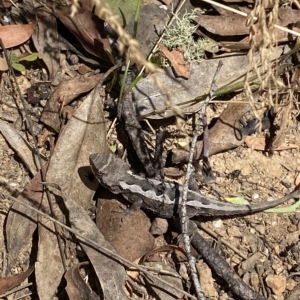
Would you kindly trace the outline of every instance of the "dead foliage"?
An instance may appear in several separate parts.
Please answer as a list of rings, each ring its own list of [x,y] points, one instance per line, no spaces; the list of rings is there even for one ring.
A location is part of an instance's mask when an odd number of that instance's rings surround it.
[[[0,202],[2,234],[0,240],[2,258],[0,288],[2,296],[25,297],[29,299],[166,299],[196,299],[186,255],[178,228],[179,221],[176,214],[170,219],[158,218],[154,212],[140,210],[127,214],[128,202],[99,185],[92,173],[89,160],[90,154],[112,152],[128,161],[133,172],[149,178],[152,169],[161,182],[170,180],[182,185],[196,118],[202,110],[219,62],[223,63],[206,114],[209,125],[196,142],[194,158],[195,175],[190,183],[205,197],[239,201],[280,198],[299,188],[299,59],[299,26],[300,6],[298,1],[229,1],[198,1],[196,7],[193,1],[143,1],[138,18],[136,1],[75,0],[71,1],[5,1],[0,3],[3,18],[0,26],[1,54],[0,60],[1,86],[0,130],[1,134]],[[273,214],[260,213],[242,218],[201,218],[198,232],[204,236],[203,243],[192,242],[194,247],[202,256],[197,256],[197,275],[206,299],[299,299],[299,220],[296,203]],[[138,179],[125,184],[136,185],[136,203],[154,191],[140,190]],[[111,170],[124,186],[122,170]],[[210,164],[200,163],[208,150]],[[203,260],[201,251],[208,253],[209,259]],[[207,166],[214,175],[209,177]]]

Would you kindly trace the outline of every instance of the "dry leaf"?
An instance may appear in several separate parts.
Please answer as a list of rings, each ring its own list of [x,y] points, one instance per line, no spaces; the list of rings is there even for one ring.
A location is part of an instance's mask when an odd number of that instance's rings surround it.
[[[38,251],[37,260],[35,264],[35,273],[36,283],[38,295],[40,300],[47,299],[52,299],[56,295],[58,286],[61,282],[64,271],[63,262],[62,264],[61,255],[58,246],[57,242],[57,238],[53,222],[43,217],[39,217],[38,234],[39,232]],[[47,211],[46,209],[43,211],[50,215],[50,211],[48,207]],[[47,200],[45,196],[42,202],[46,204]]]
[[[5,293],[11,289],[16,287],[20,285],[32,272],[34,269],[34,267],[31,267],[31,268],[24,272],[15,276],[11,276],[3,278],[0,278],[0,294],[4,294]]]
[[[11,207],[7,216],[5,226],[6,238],[7,240],[6,245],[8,253],[6,272],[6,274],[9,274],[11,270],[15,265],[20,253],[26,249],[27,249],[29,241],[31,240],[33,233],[36,229],[37,226],[36,221],[37,217],[36,212],[27,208],[26,207],[15,202]],[[43,193],[43,186],[41,183],[42,181],[40,171],[35,176],[26,186],[23,191],[18,197],[18,199],[27,202],[31,205],[35,207],[39,207],[42,199]],[[48,164],[43,167],[46,171]]]
[[[104,299],[127,299],[123,289],[125,282],[126,275],[124,267],[117,262],[91,247],[85,243],[80,241],[80,245],[87,255],[95,271],[100,283]],[[69,212],[69,218],[72,228],[77,231],[86,238],[108,249],[113,252],[116,252],[111,245],[107,242],[94,223],[86,211],[76,203],[69,197],[64,198],[65,204]]]
[[[5,122],[1,120],[0,121],[0,129],[1,133],[10,145],[15,152],[16,152],[30,172],[33,176],[37,171],[36,164],[35,164],[33,151],[30,147],[28,143],[23,138],[15,129]]]
[[[77,77],[73,79],[66,81],[61,81],[56,88],[52,93],[50,98],[47,102],[42,114],[40,121],[53,129],[57,132],[61,131],[60,130],[60,119],[59,114],[62,105],[66,105],[76,98],[81,94],[89,91],[94,88],[97,83],[103,76],[103,74],[99,74],[88,77]]]
[[[47,175],[47,182],[54,183],[61,187],[62,191],[74,201],[78,206],[83,207],[84,212],[89,206],[90,200],[94,193],[97,183],[90,180],[89,155],[96,152],[102,152],[106,151],[106,131],[105,122],[102,109],[103,104],[99,94],[99,89],[94,89],[88,96],[65,127],[57,142],[56,146],[52,155]],[[50,299],[54,293],[60,282],[63,270],[57,244],[57,239],[54,233],[53,224],[46,220],[40,221],[44,226],[39,226],[39,237],[38,260],[36,267],[37,286],[39,293],[40,299]],[[62,216],[58,207],[56,209],[56,217]],[[50,259],[51,263],[51,273],[47,267]],[[43,297],[40,296],[40,292],[43,293]]]
[[[104,60],[109,61],[106,55],[105,49],[111,52],[111,49],[109,43],[105,35],[104,30],[104,21],[94,16],[93,11],[94,7],[94,3],[90,0],[79,0],[78,3],[79,11],[75,15],[71,17],[71,8],[72,4],[68,5],[61,5],[57,3],[53,4],[52,8],[55,16],[66,26],[68,30],[76,36],[84,48],[90,53],[99,57]]]
[[[17,25],[12,25],[0,26],[0,38],[1,38],[5,48],[9,48],[17,46],[23,43],[29,39],[33,33],[35,25],[36,24],[19,24]]]
[[[262,137],[260,138],[253,136],[247,136],[245,140],[246,145],[250,148],[253,149],[261,151],[265,151],[266,144],[265,143],[265,138]],[[298,145],[294,144],[281,143],[281,145],[273,149],[275,151],[281,151],[291,149],[297,149],[298,147]]]
[[[57,28],[57,24],[55,16],[51,12],[46,11],[44,7],[38,9],[31,7],[35,12],[36,17],[38,21],[37,24],[37,30],[35,30],[32,36],[32,40],[34,45],[38,52],[43,54],[43,60],[48,69],[49,75],[50,80],[54,78],[60,66],[60,49]]]
[[[84,262],[73,266],[66,272],[65,277],[67,284],[66,289],[68,296],[70,300],[99,300],[100,298],[94,293],[83,279],[80,273],[79,267],[86,265],[89,265],[89,262]]]
[[[184,59],[184,57],[183,53],[180,49],[169,51],[165,46],[161,45],[160,50],[165,57],[169,60],[171,64],[175,74],[178,77],[182,77],[188,79],[189,79],[190,75],[190,63]]]

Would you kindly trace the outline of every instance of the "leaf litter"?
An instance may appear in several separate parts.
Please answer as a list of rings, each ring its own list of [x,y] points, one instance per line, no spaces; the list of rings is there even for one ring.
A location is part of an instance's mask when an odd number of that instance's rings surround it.
[[[29,24],[21,24],[15,9],[11,8],[18,23],[1,27],[0,36],[6,48],[19,47],[24,53],[39,52],[41,61],[26,62],[24,71],[17,73],[18,77],[28,78],[31,83],[51,81],[53,85],[49,99],[26,105],[35,126],[42,124],[47,127],[37,129],[36,138],[45,140],[39,150],[50,161],[45,181],[59,186],[65,197],[59,197],[54,191],[51,196],[54,212],[50,212],[44,186],[34,158],[37,150],[33,146],[33,137],[28,134],[27,124],[15,87],[8,85],[8,81],[2,81],[3,101],[1,126],[2,166],[0,176],[6,179],[0,192],[11,193],[13,189],[24,190],[17,198],[37,207],[91,239],[114,251],[111,245],[122,235],[116,250],[125,253],[127,240],[134,254],[131,259],[141,257],[153,244],[147,243],[135,233],[136,229],[149,223],[147,214],[140,223],[120,223],[121,234],[117,229],[102,235],[100,224],[111,222],[109,212],[104,211],[104,204],[96,206],[93,198],[96,188],[88,168],[88,156],[93,153],[108,151],[108,144],[113,143],[124,146],[115,148],[116,155],[127,154],[130,159],[132,150],[119,123],[116,132],[110,115],[114,116],[117,111],[103,112],[103,106],[113,108],[114,101],[106,102],[97,84],[114,58],[118,59],[114,52],[117,38],[106,31],[104,21],[95,17],[100,12],[92,10],[92,1],[86,1],[77,11],[74,17],[70,17],[73,7],[47,3],[48,10],[40,9],[36,11],[38,18],[33,23],[31,7],[25,17]],[[209,187],[201,184],[201,192],[206,193],[211,189],[223,196],[229,195],[240,196],[256,201],[257,197],[265,201],[293,190],[299,170],[295,162],[299,160],[297,81],[289,82],[289,77],[296,78],[298,51],[294,36],[278,31],[277,39],[282,45],[274,48],[271,59],[276,62],[284,55],[288,54],[277,71],[279,93],[273,92],[275,112],[269,112],[265,92],[259,89],[259,78],[254,75],[250,84],[257,95],[255,104],[250,102],[243,90],[243,79],[249,67],[249,60],[244,49],[251,47],[251,40],[245,19],[233,13],[220,15],[221,9],[201,3],[201,12],[195,20],[200,26],[193,36],[196,40],[204,31],[203,38],[208,38],[219,47],[219,52],[204,51],[206,56],[203,61],[190,63],[190,72],[178,73],[184,64],[179,46],[174,50],[161,48],[175,73],[169,68],[166,72],[145,77],[136,85],[130,95],[146,135],[148,148],[153,153],[152,133],[142,120],[149,121],[155,130],[162,124],[169,129],[164,148],[172,154],[173,161],[181,171],[188,152],[177,144],[189,145],[195,115],[201,108],[219,59],[224,65],[217,81],[218,89],[213,103],[208,110],[208,117],[217,119],[209,131],[212,170],[217,174],[217,182]],[[66,266],[64,266],[57,244],[57,236],[52,222],[15,203],[9,208],[3,199],[1,223],[5,225],[6,240],[1,239],[2,252],[7,254],[7,260],[1,269],[9,282],[11,275],[20,274],[19,284],[35,264],[35,282],[31,292],[37,293],[40,299],[60,298],[65,288],[70,299],[79,299],[80,292],[96,300],[100,294],[107,299],[130,298],[139,293],[126,277],[124,267],[83,243],[62,229],[59,233],[63,242]],[[237,250],[221,245],[232,266],[249,286],[262,293],[267,288],[271,289],[271,299],[285,299],[297,293],[298,275],[290,275],[298,272],[297,258],[298,231],[299,223],[296,206],[291,206],[295,210],[285,214],[259,214],[239,219],[222,219],[217,226],[213,221],[206,221],[207,227],[217,233],[221,240],[229,241]],[[149,55],[158,37],[154,24],[167,24],[169,18],[159,5],[146,3],[141,9],[141,16],[151,24],[139,20],[137,38],[142,44],[144,55]],[[233,297],[218,278],[214,283],[205,266],[199,264],[201,275],[206,297],[222,297],[215,287]],[[296,32],[299,10],[295,4],[278,9],[278,25],[292,27]],[[261,119],[264,113],[275,119],[274,127],[250,136],[246,122]],[[170,226],[167,235],[155,236],[156,245],[176,242],[178,232]],[[161,299],[175,298],[150,287],[154,283],[144,279],[144,298],[153,292]],[[249,258],[257,253],[263,253],[259,260],[250,262],[246,270],[242,268],[243,259],[239,255],[239,250]],[[115,100],[117,92],[109,84],[119,71],[115,71],[106,84],[108,98]],[[171,257],[158,267],[164,272],[173,271],[171,267],[176,263],[176,257]],[[135,15],[135,9],[122,3],[123,21]],[[92,273],[87,283],[81,280],[79,268]],[[80,50],[86,60],[75,58],[70,43]],[[237,3],[241,10],[252,10],[254,3],[247,1],[248,5]],[[61,119],[64,106],[72,112],[69,119]],[[64,44],[64,54],[60,49],[60,34],[70,41]],[[187,1],[181,11],[191,11],[195,8]],[[202,140],[198,141],[197,152],[200,159],[202,151]],[[52,13],[65,25],[63,32]],[[91,70],[89,76],[79,74],[82,69]],[[18,34],[12,34],[11,30],[11,26],[18,26]],[[255,43],[259,44],[264,37],[257,34]],[[131,35],[130,22],[125,22],[125,28]],[[162,58],[157,51],[154,55],[159,64]],[[157,80],[167,88],[160,90],[157,86]],[[98,71],[94,64],[96,60],[102,65]],[[212,237],[203,232],[205,239],[213,241]],[[167,95],[172,95],[172,102],[166,101]],[[184,117],[181,128],[176,125]],[[12,288],[5,286],[2,294]],[[71,39],[64,31],[75,35]],[[169,5],[170,18],[174,12]],[[110,125],[112,133],[106,137]],[[68,285],[62,284],[64,275]],[[96,287],[100,283],[102,293]],[[102,212],[104,221],[99,219]],[[90,266],[84,264],[88,259]],[[272,261],[266,255],[268,251]]]

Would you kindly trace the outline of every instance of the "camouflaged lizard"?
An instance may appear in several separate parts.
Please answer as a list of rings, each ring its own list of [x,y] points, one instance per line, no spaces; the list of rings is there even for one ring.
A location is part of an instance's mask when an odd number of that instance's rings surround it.
[[[132,203],[136,206],[140,204],[142,208],[147,210],[163,218],[170,218],[177,214],[181,204],[182,190],[182,186],[173,182],[159,181],[155,179],[144,178],[131,172],[129,165],[121,159],[110,153],[105,153],[101,154],[91,154],[90,161],[91,168],[96,178],[102,186],[106,187],[115,194],[121,194],[128,201]],[[191,218],[195,216],[238,216],[251,214],[275,207],[288,200],[300,196],[300,190],[297,190],[286,196],[275,201],[258,204],[248,205],[239,205],[223,202],[205,197],[201,193],[189,190],[187,202],[187,216]]]

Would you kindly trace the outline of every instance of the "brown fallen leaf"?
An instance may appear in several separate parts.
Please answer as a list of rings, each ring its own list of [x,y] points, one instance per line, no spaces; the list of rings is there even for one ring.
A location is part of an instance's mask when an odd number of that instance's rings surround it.
[[[39,236],[38,241],[38,248],[37,259],[35,263],[35,273],[37,292],[40,299],[53,299],[57,292],[58,287],[61,282],[63,275],[65,271],[63,265],[62,260],[57,241],[57,236],[55,233],[54,223],[47,218],[39,216],[38,233]],[[55,212],[55,218],[61,221],[62,217],[58,207],[52,199]],[[49,215],[51,215],[50,209],[45,196],[44,195],[43,203],[45,203],[43,211]]]
[[[170,61],[172,67],[174,72],[177,77],[182,77],[188,79],[190,78],[190,63],[184,59],[183,51],[180,49],[175,49],[171,51],[166,48],[165,46],[161,45],[160,48],[161,53]]]
[[[78,11],[71,18],[71,10],[72,4],[68,5],[64,5],[57,3],[53,4],[53,2],[49,1],[51,7],[52,7],[54,15],[67,27],[70,32],[74,34],[85,49],[90,53],[97,56],[106,61],[110,62],[106,54],[105,50],[111,52],[111,49],[108,40],[104,31],[104,21],[94,16],[93,12],[94,6],[93,1],[89,0],[78,0]]]
[[[41,116],[40,121],[48,126],[58,132],[60,131],[61,122],[59,114],[62,106],[66,105],[76,98],[81,94],[89,91],[94,88],[98,81],[102,78],[103,74],[98,74],[88,77],[77,77],[73,79],[66,81],[60,82],[56,89],[52,92],[51,96],[46,105]]]
[[[228,16],[214,16],[199,14],[194,20],[201,26],[211,33],[223,36],[228,36],[245,35],[249,34],[249,29],[246,25],[246,18],[242,16],[236,14]]]
[[[89,155],[93,153],[106,151],[106,130],[103,112],[103,100],[100,96],[98,86],[87,97],[67,124],[59,137],[51,158],[47,174],[47,181],[59,185],[65,195],[70,197],[74,203],[84,211],[88,208],[97,185],[96,181],[90,179]],[[36,278],[37,288],[41,299],[51,299],[55,293],[64,272],[57,244],[57,238],[54,232],[53,224],[44,218],[40,220],[39,233],[39,237],[38,254],[36,266]],[[64,213],[61,212],[60,208],[56,207],[56,217],[64,218]],[[48,269],[49,261],[51,261],[51,270]],[[68,208],[70,216],[72,206]],[[79,225],[78,223],[78,230],[82,230]],[[57,201],[53,201],[55,205]]]
[[[32,40],[34,45],[38,52],[43,54],[43,60],[48,69],[49,75],[49,79],[52,80],[55,76],[60,66],[60,50],[59,39],[57,29],[57,21],[54,15],[43,7],[39,9],[31,7],[31,9],[35,11],[35,15],[37,19],[37,28],[34,32],[32,36]]]
[[[265,151],[266,144],[265,143],[265,138],[261,137],[262,138],[251,136],[247,136],[245,140],[246,145],[250,148],[255,150],[264,151]],[[281,145],[275,148],[272,149],[275,151],[281,151],[291,149],[297,149],[299,145],[293,144],[282,143]]]
[[[9,48],[17,46],[23,43],[29,39],[33,33],[35,27],[34,23],[30,24],[25,24],[11,25],[1,26],[0,29],[0,38],[1,38],[5,48]]]
[[[33,272],[34,268],[35,267],[31,267],[31,268],[24,272],[15,276],[11,276],[3,278],[0,278],[0,294],[3,294],[12,289],[18,286]]]
[[[24,140],[24,139],[17,130],[4,121],[0,120],[0,131],[3,136],[9,144],[11,147],[21,159],[32,175],[36,174],[37,170],[36,164],[35,161],[35,157],[33,149],[31,149],[28,142]]]
[[[248,35],[250,29],[246,25],[246,18],[242,16],[236,14],[228,16],[214,16],[204,15],[198,12],[194,20],[201,26],[211,33],[223,36]],[[294,23],[298,22],[300,15],[300,11],[291,9],[279,8],[278,15],[278,21],[277,25],[283,26],[284,27]],[[280,29],[275,31],[280,32]]]
[[[19,204],[16,201],[11,207],[8,213],[6,220],[5,226],[6,240],[6,244],[8,255],[7,259],[6,274],[9,274],[11,270],[15,265],[19,256],[28,246],[28,242],[31,240],[33,233],[36,229],[37,225],[36,221],[37,217],[36,213],[32,210],[30,210],[24,206]],[[18,197],[18,199],[27,202],[31,205],[35,207],[39,207],[42,200],[43,192],[43,186],[41,183],[42,181],[40,171],[35,176],[26,186],[23,191]],[[44,166],[44,170],[47,170],[48,163]]]
[[[89,262],[83,262],[71,267],[66,273],[64,277],[65,277],[67,284],[66,288],[65,288],[67,293],[70,300],[98,300],[100,299],[90,288],[83,279],[80,273],[80,267],[87,265],[89,265]]]
[[[79,240],[80,245],[88,257],[99,280],[104,299],[127,299],[123,288],[125,284],[126,273],[124,268],[121,264],[98,251],[94,248],[87,245],[86,243]],[[64,202],[69,212],[69,220],[72,228],[77,231],[86,238],[106,248],[115,253],[115,251],[111,245],[107,242],[90,217],[87,212],[74,201],[73,201],[71,197],[64,197]]]

